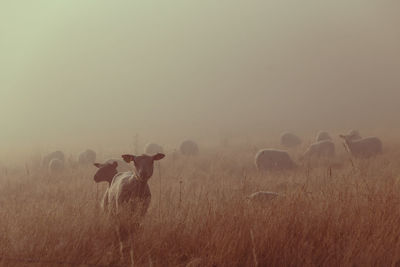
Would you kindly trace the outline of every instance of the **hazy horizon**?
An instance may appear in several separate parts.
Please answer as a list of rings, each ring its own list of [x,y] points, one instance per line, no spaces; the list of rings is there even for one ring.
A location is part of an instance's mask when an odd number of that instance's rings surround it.
[[[135,133],[150,139],[164,140],[232,133],[247,134],[268,129],[272,131],[365,128],[398,128],[400,90],[400,40],[398,11],[400,3],[393,1],[364,1],[358,0],[325,2],[315,1],[207,1],[200,2],[174,1],[96,2],[92,1],[28,2],[3,1],[0,5],[0,30],[2,38],[0,45],[1,70],[0,87],[0,111],[1,117],[0,146],[6,150],[15,147],[55,146],[61,144],[84,143],[90,146],[105,143],[132,141]]]

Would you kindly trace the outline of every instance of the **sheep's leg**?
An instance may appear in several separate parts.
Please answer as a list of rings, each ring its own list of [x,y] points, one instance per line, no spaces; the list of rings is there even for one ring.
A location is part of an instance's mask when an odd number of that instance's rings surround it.
[[[126,265],[129,266],[129,265],[134,266],[134,239],[138,231],[139,225],[138,223],[134,222],[133,223],[128,220],[120,220],[119,222],[117,231],[118,235],[119,244],[121,261]]]
[[[119,248],[121,260],[122,262],[127,263],[127,262],[130,257],[130,250],[127,240],[128,242],[129,233],[128,235],[128,230],[125,224],[121,222],[120,221],[117,227],[117,232],[119,244]]]

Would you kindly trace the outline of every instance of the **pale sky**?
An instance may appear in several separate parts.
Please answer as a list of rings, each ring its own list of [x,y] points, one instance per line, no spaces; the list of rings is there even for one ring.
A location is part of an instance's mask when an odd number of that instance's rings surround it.
[[[260,128],[291,129],[306,127],[316,129],[385,127],[399,122],[400,101],[400,19],[398,15],[400,2],[393,0],[350,0],[328,1],[313,0],[297,1],[266,0],[252,1],[227,0],[179,1],[83,1],[79,0],[41,1],[25,1],[5,0],[0,2],[0,146],[44,144],[49,143],[56,144],[110,140],[110,136],[124,140],[138,133],[154,138],[172,135],[176,137],[198,136],[221,131],[255,131]]]

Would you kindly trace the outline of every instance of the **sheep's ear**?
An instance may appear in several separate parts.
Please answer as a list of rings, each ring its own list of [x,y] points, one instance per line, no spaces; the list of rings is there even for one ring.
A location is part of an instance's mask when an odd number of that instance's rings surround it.
[[[102,166],[102,164],[98,163],[94,163],[93,165],[98,168],[101,168]]]
[[[114,168],[117,168],[118,167],[118,163],[119,162],[115,161],[110,165]]]
[[[161,153],[157,153],[157,154],[153,156],[153,160],[160,160],[165,157],[165,154]]]
[[[123,160],[128,163],[131,163],[129,162],[134,161],[135,156],[133,155],[127,154],[123,154],[125,155],[122,155]]]

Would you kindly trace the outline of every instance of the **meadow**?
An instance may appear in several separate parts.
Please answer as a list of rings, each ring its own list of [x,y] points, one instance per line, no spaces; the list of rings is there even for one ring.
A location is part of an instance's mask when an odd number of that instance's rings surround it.
[[[304,147],[290,153],[300,166],[297,170],[266,173],[259,173],[254,166],[254,154],[262,145],[241,144],[224,147],[212,147],[202,150],[199,156],[191,157],[167,153],[167,157],[155,166],[154,174],[149,183],[152,194],[151,206],[134,240],[134,266],[237,266],[400,266],[400,145],[394,140],[384,140],[384,154],[375,158],[359,160],[353,158],[337,143],[337,157],[332,161],[327,160],[298,162],[297,157]],[[99,205],[107,184],[97,184],[92,180],[96,167],[69,167],[61,174],[51,174],[46,171],[32,167],[34,163],[28,162],[27,166],[11,172],[2,170],[0,180],[0,266],[120,266],[118,242],[115,235],[115,227],[101,211]],[[263,205],[251,205],[245,197],[256,191],[274,191],[283,195]]]

